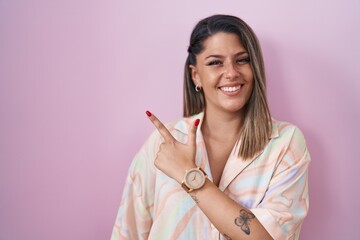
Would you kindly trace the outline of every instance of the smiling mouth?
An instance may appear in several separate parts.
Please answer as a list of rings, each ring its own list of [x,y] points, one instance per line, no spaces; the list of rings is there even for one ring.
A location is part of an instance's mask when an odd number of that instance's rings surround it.
[[[220,88],[223,92],[227,92],[229,93],[238,91],[243,85],[244,84],[240,84],[240,85],[229,87],[220,87]]]

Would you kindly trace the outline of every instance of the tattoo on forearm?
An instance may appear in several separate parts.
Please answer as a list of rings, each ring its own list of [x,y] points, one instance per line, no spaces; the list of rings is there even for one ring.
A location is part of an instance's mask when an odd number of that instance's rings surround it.
[[[199,204],[199,202],[195,195],[190,195],[193,200],[194,200],[196,204]]]
[[[240,227],[243,232],[245,232],[245,234],[250,235],[250,227],[249,227],[251,220],[255,218],[255,215],[249,211],[244,210],[246,209],[241,209],[240,212],[240,216],[235,219],[235,224]]]

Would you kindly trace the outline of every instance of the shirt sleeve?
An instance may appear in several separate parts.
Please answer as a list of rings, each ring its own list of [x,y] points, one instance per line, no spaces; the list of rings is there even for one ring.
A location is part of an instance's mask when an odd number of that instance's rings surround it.
[[[130,167],[126,180],[120,205],[117,215],[115,224],[112,231],[111,240],[136,239],[147,239],[152,225],[154,200],[155,175],[154,157],[156,154],[159,144],[159,135],[154,132],[136,155]]]
[[[298,128],[294,127],[285,131],[284,136],[281,136],[278,143],[282,146],[277,164],[267,191],[262,201],[257,207],[251,210],[258,219],[273,238],[277,240],[284,240],[297,239],[300,231],[301,225],[308,211],[309,205],[308,182],[308,167],[310,160],[310,156],[306,146],[305,140],[301,132]]]

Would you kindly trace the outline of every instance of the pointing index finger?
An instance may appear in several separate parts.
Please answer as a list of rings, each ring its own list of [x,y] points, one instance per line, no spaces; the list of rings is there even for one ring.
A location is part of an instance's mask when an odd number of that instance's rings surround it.
[[[161,135],[165,140],[166,141],[174,141],[175,139],[171,134],[169,131],[159,119],[154,115],[151,112],[147,111],[146,112],[146,113],[149,118],[152,122],[153,124]]]

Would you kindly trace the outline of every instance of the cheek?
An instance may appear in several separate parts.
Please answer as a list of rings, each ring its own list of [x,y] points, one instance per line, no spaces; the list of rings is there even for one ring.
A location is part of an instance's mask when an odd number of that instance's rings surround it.
[[[247,86],[249,86],[248,91],[248,93],[246,95],[246,102],[248,102],[252,96],[254,91],[254,81],[253,81]]]
[[[200,80],[204,87],[205,85],[210,86],[208,87],[215,85],[219,82],[219,80],[221,77],[221,73],[220,73],[217,71],[207,71],[202,74],[201,73],[201,78]]]
[[[221,74],[224,70],[220,69],[222,68],[214,67],[208,67],[208,66],[200,69],[198,73],[199,73],[199,76],[205,80],[208,78],[213,78],[217,76],[221,75]]]
[[[249,66],[245,69],[244,69],[243,73],[245,77],[248,82],[253,82],[253,79],[254,77],[252,69],[250,65],[247,65]]]

